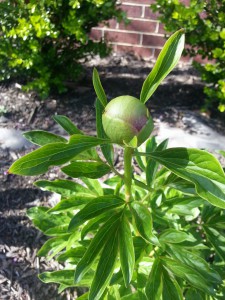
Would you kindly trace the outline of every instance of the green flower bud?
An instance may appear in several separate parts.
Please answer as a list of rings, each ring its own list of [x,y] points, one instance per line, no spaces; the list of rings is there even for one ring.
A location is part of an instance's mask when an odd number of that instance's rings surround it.
[[[105,108],[105,110],[102,117],[103,127],[106,134],[111,140],[113,142],[118,144],[129,143],[136,135],[138,140],[138,145],[142,144],[149,136],[153,129],[153,121],[146,106],[136,98],[129,96],[120,96],[110,101]]]

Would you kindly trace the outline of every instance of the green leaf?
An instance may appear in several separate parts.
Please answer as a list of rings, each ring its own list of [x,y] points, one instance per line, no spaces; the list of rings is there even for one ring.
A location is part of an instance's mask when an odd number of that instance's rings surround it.
[[[58,236],[68,234],[68,227],[69,223],[67,221],[67,224],[64,224],[50,228],[45,231],[45,235],[52,236]]]
[[[53,119],[70,135],[79,134],[83,134],[82,131],[79,130],[71,121],[68,117],[61,115],[56,115],[52,117],[54,118]]]
[[[203,225],[203,228],[206,234],[207,239],[213,247],[215,250],[215,251],[222,260],[225,261],[225,234],[222,232],[214,228],[206,226]]]
[[[102,196],[103,194],[103,189],[100,182],[98,181],[100,180],[95,179],[91,179],[84,177],[83,176],[82,180],[88,188],[90,190],[98,196]]]
[[[96,122],[97,136],[100,138],[107,138],[107,137],[104,131],[102,123],[102,116],[104,108],[103,106],[97,98],[96,103]],[[106,145],[101,145],[101,149],[104,156],[107,161],[110,165],[113,165],[114,157],[113,146],[110,144],[104,144]]]
[[[160,53],[154,66],[151,72],[146,79],[142,87],[140,98],[141,102],[145,103],[151,96],[165,77],[171,72],[178,62],[181,56],[184,46],[184,30],[182,29],[173,34],[167,41],[164,46]]]
[[[58,214],[57,217],[53,218],[51,214],[48,213],[48,207],[32,207],[27,211],[27,215],[32,221],[35,226],[43,232],[46,232],[48,229],[56,227],[62,225],[68,224],[69,220],[70,220],[66,215]]]
[[[152,233],[152,217],[150,212],[143,204],[134,201],[134,202],[131,203],[131,211],[134,218],[135,224],[137,228],[138,231],[143,238],[149,241],[151,241]]]
[[[86,293],[76,299],[77,300],[88,300],[89,292]]]
[[[179,231],[175,229],[170,228],[172,229],[168,229],[162,232],[159,237],[159,242],[162,243],[166,243],[164,244],[171,243],[180,243],[184,241],[189,239],[189,235],[186,233],[182,231]]]
[[[105,196],[101,196],[96,198],[89,203],[73,217],[70,223],[69,227],[69,231],[71,231],[82,224],[86,221],[98,216],[99,215],[105,212],[113,209],[123,205],[126,204],[124,200],[114,195],[107,195]]]
[[[101,161],[95,148],[91,148],[75,156],[71,161]]]
[[[86,196],[73,195],[66,199],[62,200],[52,208],[48,210],[49,213],[54,212],[64,212],[68,210],[73,209],[73,210],[77,207],[84,205],[85,205],[95,198],[95,196],[86,195]]]
[[[73,162],[70,164],[66,166],[61,169],[63,173],[64,173],[71,177],[76,178],[83,177],[92,178],[94,179],[99,178],[105,175],[110,172],[111,168],[109,166],[102,162],[84,162],[78,161],[80,162]]]
[[[100,78],[98,72],[96,68],[94,68],[93,73],[93,78],[92,76],[93,81],[93,85],[97,96],[99,100],[103,106],[104,108],[107,104],[107,98],[101,83]]]
[[[46,241],[45,243],[38,252],[37,255],[40,256],[47,256],[48,260],[49,260],[53,257],[59,252],[65,248],[66,248],[67,242],[69,237],[68,233],[66,236],[52,238]]]
[[[65,262],[78,265],[77,264],[80,259],[81,259],[84,254],[86,250],[87,249],[83,246],[78,246],[80,247],[72,248],[61,254],[57,257],[57,261],[61,262]]]
[[[91,281],[93,277],[93,272],[87,273],[84,279],[78,283],[74,284],[74,270],[59,270],[61,271],[47,272],[42,273],[38,276],[41,281],[45,283],[57,283],[62,284],[68,287],[79,286],[86,287],[90,286]]]
[[[77,298],[76,300],[88,300],[89,292],[86,292],[86,293]]]
[[[198,291],[194,289],[188,289],[186,294],[185,292],[185,300],[205,300],[205,297],[203,298],[200,291]]]
[[[72,270],[59,270],[61,271],[47,272],[42,273],[39,275],[39,279],[45,283],[58,283],[63,284],[67,286],[73,285],[73,283],[74,271]]]
[[[101,215],[93,219],[92,219],[82,228],[81,233],[81,239],[83,240],[88,233],[91,232],[92,232],[98,229],[100,225],[109,219],[109,214],[111,214],[111,212],[107,212],[109,213],[103,214]]]
[[[54,192],[59,194],[63,197],[69,197],[75,195],[73,196],[80,197],[91,197],[95,196],[95,193],[94,193],[85,187],[80,184],[79,183],[68,180],[62,179],[57,179],[53,181],[43,180],[39,180],[34,183],[38,187],[48,191]]]
[[[52,143],[59,143],[57,142],[67,143],[67,140],[64,138],[55,134],[40,130],[36,130],[32,131],[29,131],[24,133],[23,136],[32,143],[37,145],[39,146],[43,146]]]
[[[195,254],[190,251],[185,250],[182,246],[173,245],[169,244],[167,250],[173,258],[174,258],[188,266],[192,268],[194,269],[192,270],[197,270],[200,275],[208,281],[208,284],[212,283],[216,283],[217,284],[221,283],[221,279],[218,273],[210,267],[208,263],[202,258]]]
[[[182,300],[184,299],[182,293],[182,291],[176,280],[164,269],[163,270],[163,287],[162,300]]]
[[[150,158],[147,162],[146,171],[146,182],[148,186],[151,186],[153,182],[157,172],[159,165],[157,162],[151,159]],[[166,149],[168,142],[168,140],[164,140],[155,150],[156,151],[161,151]]]
[[[119,228],[119,243],[120,259],[121,267],[125,284],[127,288],[132,278],[133,273],[135,264],[135,257],[133,241],[132,233],[130,227],[129,223],[127,219],[124,215]]]
[[[202,276],[198,271],[198,270],[191,267],[179,261],[174,260],[166,257],[161,257],[162,262],[165,267],[176,276],[182,278],[198,289],[202,290],[202,291],[211,295],[215,295],[213,285],[205,279],[205,276]]]
[[[208,201],[212,204],[221,208],[225,208],[225,177],[224,172],[221,166],[215,157],[211,154],[205,151],[196,149],[176,148],[172,148],[166,150],[149,154],[148,155],[158,162],[162,164],[172,172],[181,177],[195,184],[197,194],[204,199]]]
[[[198,197],[187,197],[179,198],[175,197],[177,198],[168,199],[164,204],[167,208],[167,213],[182,215],[184,216],[189,215],[193,215],[193,209],[202,205],[203,203],[204,205],[204,201],[202,198]]]
[[[196,195],[195,188],[195,187],[193,183],[182,178],[177,176],[176,174],[172,173],[170,173],[166,180],[163,184],[165,186],[171,187],[179,191],[180,191],[186,195]]]
[[[108,140],[99,139],[94,137],[79,135],[72,135],[68,143],[54,143],[46,145],[26,155],[13,163],[9,170],[10,173],[21,175],[32,176],[41,174],[47,172],[50,166],[55,166],[63,164],[67,162],[81,152],[98,145],[108,143]]]
[[[84,255],[78,264],[75,273],[75,282],[79,282],[80,280],[83,276],[88,270],[91,266],[98,255],[109,238],[110,240],[112,236],[112,234],[118,226],[118,222],[121,215],[120,213],[115,215],[114,215],[105,222],[105,224],[100,228],[88,247],[88,248]]]
[[[159,259],[157,257],[154,262],[150,273],[147,281],[146,286],[145,292],[148,300],[161,300],[162,290],[162,265]]]
[[[117,260],[118,250],[118,229],[116,229],[107,241],[107,242],[104,247],[95,273],[94,278],[91,285],[89,295],[89,300],[99,300],[104,292],[109,283],[114,271],[115,265]]]

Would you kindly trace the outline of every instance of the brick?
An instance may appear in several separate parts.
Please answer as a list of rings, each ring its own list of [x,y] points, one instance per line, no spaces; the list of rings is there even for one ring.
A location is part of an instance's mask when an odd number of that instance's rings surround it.
[[[142,16],[142,6],[138,6],[126,5],[121,5],[120,8],[124,11],[126,12],[128,18],[141,18]]]
[[[125,23],[120,23],[119,25],[119,29],[127,30],[131,31],[142,32],[154,33],[156,30],[156,26],[157,24],[158,23],[147,20],[133,20],[127,25],[123,24]]]
[[[143,47],[131,46],[117,45],[116,53],[128,53],[136,56],[137,57],[141,58],[145,58],[145,59],[153,57],[153,49]]]
[[[151,7],[145,6],[144,9],[144,18],[146,19],[157,20],[159,18],[160,14],[158,12],[154,12],[149,8]]]
[[[117,43],[137,44],[136,45],[140,44],[140,34],[136,33],[129,33],[114,31],[109,31],[105,30],[104,33],[104,37],[107,41]]]
[[[149,5],[155,3],[155,1],[153,0],[121,0],[122,3],[126,3],[139,4],[137,5],[143,4],[147,4]]]
[[[112,29],[116,29],[117,27],[117,20],[113,19],[112,19],[110,20],[109,20],[99,24],[98,25],[99,28],[107,27]]]
[[[163,34],[165,34],[164,26],[161,22],[160,24],[159,22],[158,33]]]
[[[102,31],[101,29],[93,28],[92,29],[90,35],[90,37],[92,40],[99,41],[102,39]]]
[[[146,46],[161,47],[165,44],[165,39],[161,36],[148,35],[144,34],[143,37],[142,45]]]

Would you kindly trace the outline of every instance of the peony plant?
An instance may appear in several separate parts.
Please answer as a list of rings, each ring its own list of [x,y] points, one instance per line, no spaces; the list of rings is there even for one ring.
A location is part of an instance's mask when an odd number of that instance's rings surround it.
[[[117,97],[108,102],[97,71],[93,71],[93,84],[97,95],[96,106],[96,119],[97,137],[89,136],[76,127],[66,116],[57,115],[53,118],[70,135],[68,139],[43,131],[33,131],[24,133],[26,138],[40,147],[16,161],[9,169],[10,173],[27,176],[43,174],[52,166],[59,166],[67,178],[53,180],[37,180],[35,185],[45,190],[61,194],[61,200],[53,207],[33,207],[28,210],[28,216],[36,227],[49,237],[37,254],[50,259],[54,258],[65,267],[61,270],[41,273],[39,277],[44,283],[59,283],[59,292],[71,287],[85,287],[89,290],[77,299],[94,300],[139,300],[224,299],[225,295],[225,247],[225,213],[225,174],[219,162],[212,154],[199,149],[175,148],[167,148],[168,140],[158,143],[156,137],[151,135],[153,128],[153,121],[145,104],[165,77],[178,63],[184,47],[184,29],[173,34],[166,42],[152,70],[144,82],[139,100],[129,95]],[[115,164],[114,154],[120,147],[124,151],[124,171],[118,170]],[[138,168],[134,171],[134,162]]]

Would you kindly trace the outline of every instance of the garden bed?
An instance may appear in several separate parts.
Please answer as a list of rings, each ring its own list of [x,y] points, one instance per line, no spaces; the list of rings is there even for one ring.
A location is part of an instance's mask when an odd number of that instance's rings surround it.
[[[53,261],[48,262],[44,259],[36,256],[38,250],[46,239],[39,231],[35,229],[26,216],[26,208],[38,205],[51,206],[56,199],[51,195],[36,188],[31,184],[39,177],[19,177],[7,173],[10,163],[31,150],[25,149],[17,150],[3,147],[3,142],[0,136],[0,166],[1,170],[0,177],[0,299],[14,300],[41,299],[73,299],[77,292],[82,294],[82,290],[74,291],[70,295],[68,291],[61,295],[57,295],[57,287],[53,285],[45,285],[37,278],[37,274],[43,271],[61,269],[60,265]],[[92,71],[94,66],[98,68],[108,99],[124,94],[139,97],[140,90],[144,79],[147,75],[152,65],[146,61],[136,60],[129,56],[114,56],[105,60],[96,59],[86,63],[84,78],[76,85],[69,83],[70,91],[63,96],[53,95],[44,101],[40,100],[34,92],[23,93],[19,84],[14,82],[0,86],[0,103],[2,111],[0,118],[0,127],[5,128],[11,128],[23,131],[37,129],[45,130],[65,135],[55,123],[51,116],[55,114],[62,114],[68,117],[81,129],[91,135],[95,135],[95,95],[91,80]],[[188,133],[193,129],[184,124],[183,115],[187,112],[195,113],[205,124],[221,133],[225,134],[224,121],[216,114],[210,117],[209,113],[200,113],[204,101],[203,86],[197,73],[189,66],[179,65],[158,89],[152,98],[148,103],[149,109],[152,114],[156,124],[162,120],[170,125],[184,128]],[[60,176],[56,169],[51,169],[47,175],[41,176],[47,179],[54,179]],[[117,158],[117,167],[120,168],[120,160]],[[157,133],[157,126],[154,132]]]

